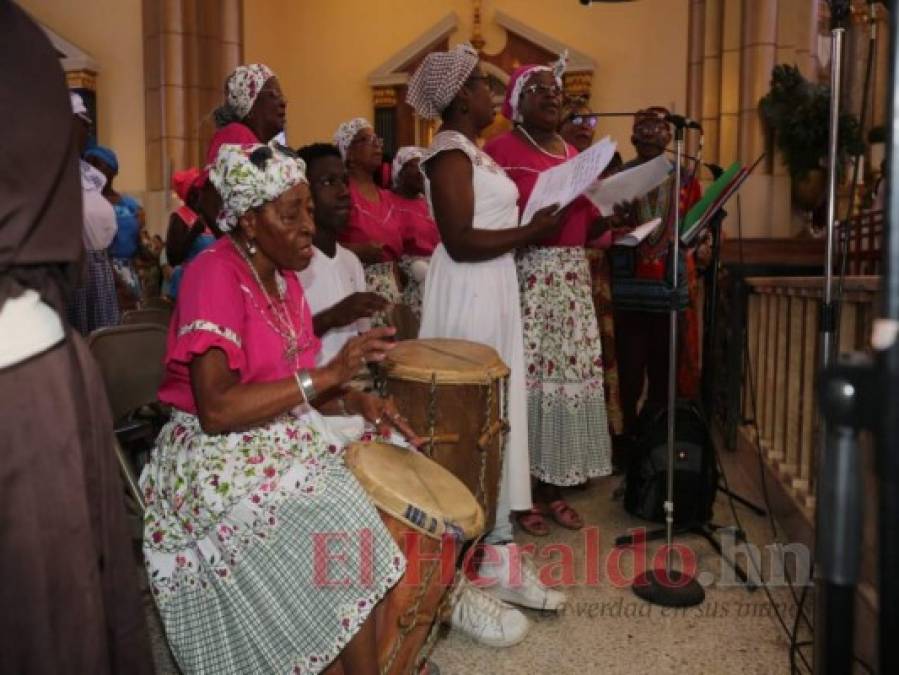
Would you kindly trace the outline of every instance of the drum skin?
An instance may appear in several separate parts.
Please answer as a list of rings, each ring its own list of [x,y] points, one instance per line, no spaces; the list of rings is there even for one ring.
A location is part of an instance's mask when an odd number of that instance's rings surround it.
[[[488,531],[493,528],[501,475],[505,424],[501,408],[504,383],[509,371],[496,352],[488,346],[463,340],[430,339],[404,341],[388,354],[383,365],[386,392],[394,397],[398,410],[408,418],[413,429],[427,442],[433,434],[434,443],[423,446],[423,451],[461,480],[476,497],[484,510]],[[481,483],[482,462],[485,462],[483,487]]]

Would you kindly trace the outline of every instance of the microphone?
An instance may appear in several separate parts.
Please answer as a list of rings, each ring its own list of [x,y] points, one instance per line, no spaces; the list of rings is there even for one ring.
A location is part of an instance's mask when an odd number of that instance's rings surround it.
[[[699,122],[685,116],[671,113],[664,114],[660,112],[659,116],[676,127],[691,129],[702,131],[702,127]]]

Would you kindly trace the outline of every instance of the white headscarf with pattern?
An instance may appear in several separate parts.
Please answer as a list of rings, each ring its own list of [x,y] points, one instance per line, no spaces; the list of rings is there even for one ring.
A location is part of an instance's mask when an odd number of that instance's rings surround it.
[[[238,119],[244,119],[249,113],[266,81],[275,76],[272,70],[263,64],[248,64],[237,67],[227,80],[226,85],[226,102]]]
[[[346,161],[347,152],[350,145],[361,130],[368,128],[373,128],[371,123],[366,118],[358,117],[341,124],[334,134],[333,139],[335,144],[338,148],[343,160]]]
[[[393,186],[397,188],[399,175],[406,163],[414,159],[421,159],[423,155],[423,148],[416,146],[403,146],[397,152],[392,164],[392,178]]]
[[[274,200],[289,189],[300,183],[307,183],[305,172],[305,162],[287,148],[275,143],[248,145],[224,144],[220,147],[209,176],[222,198],[222,209],[217,220],[221,232],[228,232],[236,227],[240,216],[252,209]]]
[[[446,52],[432,52],[426,56],[408,82],[407,102],[419,116],[428,119],[438,118],[449,105],[471,75],[479,61],[478,53],[469,43],[463,43]]]

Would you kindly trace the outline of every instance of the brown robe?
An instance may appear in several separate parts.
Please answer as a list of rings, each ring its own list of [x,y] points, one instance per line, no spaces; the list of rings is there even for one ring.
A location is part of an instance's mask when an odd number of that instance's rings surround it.
[[[112,447],[112,421],[100,372],[80,337],[68,330],[65,341],[46,351],[0,371],[0,673],[151,673],[153,668],[145,628],[135,560],[125,519],[122,485]],[[77,273],[82,252],[81,192],[70,105],[64,77],[54,50],[40,29],[10,0],[0,0],[0,112],[5,126],[0,151],[0,306],[30,287],[61,314]]]

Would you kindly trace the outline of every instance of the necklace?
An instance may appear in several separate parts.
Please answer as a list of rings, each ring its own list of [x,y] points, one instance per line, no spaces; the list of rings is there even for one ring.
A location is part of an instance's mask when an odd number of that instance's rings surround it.
[[[232,237],[232,242],[249,267],[253,276],[265,298],[275,321],[271,321],[264,311],[261,312],[265,320],[273,331],[279,335],[284,343],[284,357],[286,362],[293,367],[297,366],[296,362],[300,349],[299,339],[292,318],[285,302],[286,290],[286,282],[276,269],[275,276],[278,292],[278,302],[275,302],[268,292],[249,256],[237,239]],[[303,345],[304,348],[309,345]]]
[[[550,157],[557,159],[568,159],[568,149],[563,139],[556,133],[553,134],[554,138],[558,139],[562,143],[562,147],[566,149],[564,155],[557,154],[550,152],[541,146],[530,134],[523,125],[518,125],[516,128],[531,142],[538,151]]]

